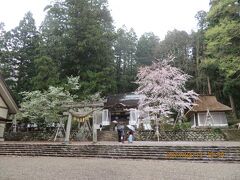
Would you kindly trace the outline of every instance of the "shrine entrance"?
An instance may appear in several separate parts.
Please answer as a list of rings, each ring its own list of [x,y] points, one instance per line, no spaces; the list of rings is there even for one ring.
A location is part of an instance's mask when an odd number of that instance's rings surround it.
[[[137,110],[139,97],[133,94],[129,94],[125,95],[121,95],[109,96],[106,101],[77,104],[75,104],[64,106],[69,110],[63,114],[68,117],[67,126],[66,130],[65,143],[68,143],[70,139],[70,134],[72,122],[77,120],[79,122],[79,126],[78,131],[79,135],[88,137],[92,136],[93,142],[97,142],[97,131],[114,131],[117,123],[125,124],[125,126],[130,125],[134,126],[137,128],[139,124],[139,111]]]
[[[110,108],[109,109],[109,117],[112,119],[109,121],[113,122],[117,122],[121,123],[125,125],[137,125],[139,124],[138,120],[139,114],[137,109],[131,108],[126,107],[124,104],[119,103],[114,106]]]

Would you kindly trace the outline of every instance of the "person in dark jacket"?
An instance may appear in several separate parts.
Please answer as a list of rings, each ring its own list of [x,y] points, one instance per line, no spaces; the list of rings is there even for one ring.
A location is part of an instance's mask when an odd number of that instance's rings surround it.
[[[124,137],[125,135],[124,130],[124,126],[122,122],[118,122],[117,128],[118,136],[118,142],[124,142]]]
[[[118,142],[121,142],[121,138],[122,128],[121,124],[118,122],[117,126],[118,138]]]
[[[122,126],[121,133],[121,142],[124,143],[125,134],[124,130],[124,126]]]

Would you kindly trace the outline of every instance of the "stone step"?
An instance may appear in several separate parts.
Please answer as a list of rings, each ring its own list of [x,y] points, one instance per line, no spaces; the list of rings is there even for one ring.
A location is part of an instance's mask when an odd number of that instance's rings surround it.
[[[113,131],[102,131],[100,132],[99,130],[98,134],[98,138],[97,136],[98,141],[117,141],[118,140],[118,136],[117,132]]]
[[[96,157],[113,158],[117,159],[120,158],[138,159],[151,159],[168,160],[189,160],[193,161],[197,160],[208,161],[229,161],[240,162],[240,158],[233,157],[225,158],[219,159],[221,158],[187,158],[183,157],[175,158],[170,158],[162,156],[140,156],[128,155],[124,156],[103,154],[97,154],[93,155],[89,154],[55,154],[51,153],[51,154],[48,153],[40,154],[31,153],[33,154],[27,154],[21,153],[23,154],[15,153],[16,154],[10,153],[0,153],[0,155],[4,155],[25,156],[46,156],[63,157]]]
[[[162,148],[183,149],[187,149],[185,148],[192,149],[215,149],[213,148],[220,149],[224,149],[228,148],[235,149],[240,149],[240,146],[232,146],[228,147],[224,146],[151,146],[133,145],[128,144],[110,145],[75,145],[53,144],[1,144],[0,148],[3,147],[49,147],[53,148],[57,147],[64,147],[64,148],[68,147],[70,148],[74,147],[78,147],[97,148],[104,148],[108,147],[110,148],[114,147],[123,148],[136,148],[141,149],[139,148],[152,149],[150,148],[158,149]]]
[[[203,147],[195,146],[144,146],[122,145],[76,145],[42,144],[1,144],[0,149],[0,155],[5,155],[28,156],[47,156],[70,157],[91,157],[114,158],[119,158],[142,159],[152,159],[185,160],[190,160],[213,161],[223,161],[240,162],[240,147],[236,146],[235,147],[213,146],[201,146]],[[219,152],[223,153],[221,158],[220,156]],[[170,156],[171,152],[173,155],[175,152],[175,156]],[[195,157],[198,155],[200,157]]]
[[[0,153],[0,155],[7,155],[26,156],[49,156],[54,155],[52,156],[67,157],[73,157],[92,156],[92,157],[105,156],[110,158],[131,157],[141,157],[141,159],[145,159],[143,158],[149,159],[156,158],[167,159],[171,160],[172,159],[192,159],[211,160],[225,160],[240,161],[240,160],[239,156],[229,156],[221,158],[212,158],[207,156],[197,157],[171,157],[171,158],[165,155],[167,154],[152,155],[144,154],[141,155],[137,154],[117,154],[101,153],[97,154],[85,153],[75,154],[77,153],[57,153],[51,152],[53,153],[48,152],[44,153],[26,153],[28,152],[21,153],[17,152],[13,153],[3,152],[5,153]]]
[[[5,149],[0,149],[0,152],[4,152],[6,151],[13,152],[17,151],[18,152],[32,151],[37,152],[60,152],[58,153],[65,152],[70,152],[68,153],[75,152],[73,153],[81,152],[85,152],[100,153],[104,152],[115,153],[133,153],[131,152],[142,154],[146,153],[149,154],[169,153],[190,153],[200,153],[205,154],[209,152],[217,153],[218,152],[222,152],[226,154],[235,154],[240,155],[240,152],[235,150],[231,150],[225,151],[226,150],[218,151],[198,151],[180,150],[175,151],[169,150],[160,150],[152,151],[133,149],[135,150],[127,149],[99,149],[91,149],[93,150],[85,149],[46,149],[34,149],[36,148],[30,149],[32,148],[24,149],[19,149],[3,148]]]
[[[230,158],[221,158],[223,159],[215,158],[169,158],[162,156],[151,156],[127,155],[124,156],[114,155],[109,156],[108,154],[99,154],[95,155],[87,154],[51,154],[47,153],[43,154],[33,154],[35,153],[29,154],[20,154],[18,153],[14,154],[4,153],[0,153],[0,155],[6,155],[25,156],[44,156],[63,157],[84,157],[103,158],[122,159],[137,159],[156,160],[179,160],[201,161],[205,162],[210,161],[215,161],[234,162],[240,162],[240,158],[234,158],[236,157]]]
[[[136,149],[137,150],[121,150],[117,149],[109,150],[90,150],[84,149],[78,150],[68,149],[70,150],[62,149],[2,149],[0,152],[54,152],[59,153],[63,152],[72,153],[79,153],[77,152],[85,153],[83,152],[90,153],[105,153],[103,152],[112,153],[123,153],[121,154],[128,153],[147,154],[155,155],[164,153],[173,154],[173,155],[176,154],[192,154],[196,156],[199,154],[200,155],[210,155],[212,154],[217,156],[219,153],[220,155],[224,154],[224,156],[231,155],[233,155],[240,156],[240,155],[239,151],[198,151],[173,151],[169,150],[163,151],[140,151]]]
[[[166,152],[179,153],[177,152],[186,153],[190,153],[188,152],[195,153],[200,153],[198,152],[205,153],[210,153],[210,152],[214,153],[221,152],[227,154],[232,154],[232,153],[236,154],[240,154],[240,151],[238,150],[209,150],[205,151],[197,150],[172,150],[168,149],[162,150],[149,150],[127,149],[91,149],[93,150],[85,149],[38,149],[32,148],[28,149],[24,149],[12,148],[14,149],[9,148],[1,149],[0,147],[0,151],[25,151],[29,150],[34,151],[41,151],[39,152],[45,151],[62,152],[60,151],[71,152],[90,152],[88,151],[95,152],[127,152],[125,153],[130,152],[147,153],[158,154],[156,153]]]
[[[205,152],[203,153],[210,152],[219,152],[232,153],[236,153],[240,154],[240,149],[209,149],[205,150],[199,149],[160,149],[139,149],[137,148],[133,149],[123,148],[125,149],[119,148],[113,148],[109,149],[105,148],[97,149],[99,148],[93,148],[91,149],[82,147],[80,148],[33,148],[35,147],[27,148],[18,148],[0,147],[0,151],[7,151],[5,150],[14,151],[24,151],[28,150],[41,151],[64,151],[68,152],[77,151],[87,151],[98,152],[105,151],[124,152],[132,152],[136,151],[140,153],[144,153],[145,152],[149,153],[166,152],[181,152],[185,153],[190,152]]]

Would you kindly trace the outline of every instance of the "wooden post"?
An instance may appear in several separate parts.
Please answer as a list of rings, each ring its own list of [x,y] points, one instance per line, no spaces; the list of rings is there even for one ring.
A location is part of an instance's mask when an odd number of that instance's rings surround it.
[[[63,130],[65,135],[66,135],[66,134],[63,124],[63,120],[64,119],[60,118],[60,123],[57,129],[57,131],[54,138],[54,143],[57,139],[57,137],[59,133],[59,129],[60,131]]]
[[[72,116],[71,112],[69,111],[68,119],[67,124],[66,132],[65,141],[64,139],[65,144],[68,144],[69,143],[70,135],[71,128]]]
[[[97,119],[96,120],[97,116],[96,118],[97,114],[96,116],[97,111],[95,111],[93,115],[93,129],[92,127],[93,133],[93,143],[97,143],[97,126],[96,128],[97,122],[96,123]]]
[[[160,139],[159,126],[159,120],[158,120],[156,115],[155,115],[156,129],[156,133],[158,141],[158,143]]]

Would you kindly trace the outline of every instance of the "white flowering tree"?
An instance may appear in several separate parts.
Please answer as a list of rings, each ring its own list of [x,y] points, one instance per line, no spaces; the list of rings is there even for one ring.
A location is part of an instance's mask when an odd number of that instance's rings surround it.
[[[179,69],[170,65],[172,61],[171,59],[169,60],[157,60],[150,66],[140,67],[137,76],[137,80],[136,82],[139,86],[137,90],[136,89],[136,94],[142,95],[139,104],[139,109],[141,114],[149,113],[150,117],[155,120],[157,126],[156,132],[159,138],[158,124],[163,121],[164,117],[167,117],[174,112],[178,112],[183,115],[184,109],[189,109],[193,105],[193,101],[199,97],[193,90],[189,91],[186,90],[185,85],[190,76],[185,73]]]
[[[68,78],[68,83],[63,86],[65,87],[55,87],[51,86],[46,90],[42,92],[42,91],[23,92],[23,100],[21,104],[20,113],[18,113],[17,118],[18,120],[22,121],[26,119],[33,123],[35,123],[41,126],[49,124],[55,122],[59,122],[59,120],[62,116],[63,109],[62,107],[64,104],[73,102],[75,96],[71,94],[70,94],[69,90],[75,90],[79,88],[79,82],[78,84],[79,77],[72,77]]]

